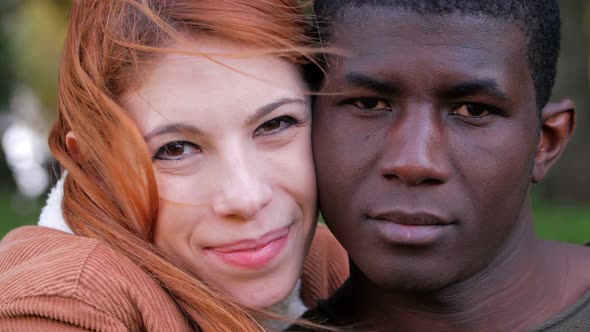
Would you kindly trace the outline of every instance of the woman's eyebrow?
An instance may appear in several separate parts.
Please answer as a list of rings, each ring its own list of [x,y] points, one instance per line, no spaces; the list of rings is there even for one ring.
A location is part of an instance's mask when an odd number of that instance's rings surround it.
[[[294,103],[298,103],[307,104],[306,100],[298,98],[282,98],[280,99],[257,109],[254,114],[250,115],[247,119],[246,122],[247,125],[252,125],[256,122],[261,118],[272,112],[281,106],[287,104]]]
[[[195,135],[202,135],[202,131],[198,128],[194,126],[180,123],[168,123],[170,124],[165,124],[157,127],[144,136],[144,141],[148,142],[155,137],[158,136],[170,133],[187,133]]]
[[[191,125],[180,123],[169,123],[156,127],[144,136],[144,140],[148,142],[155,137],[158,136],[171,133],[188,133],[194,135],[202,135],[203,133],[201,129]],[[248,117],[247,124],[250,125],[254,123],[261,118],[272,112],[283,105],[293,103],[300,103],[307,104],[307,101],[299,98],[281,98],[281,99],[261,107],[256,110],[254,114]]]

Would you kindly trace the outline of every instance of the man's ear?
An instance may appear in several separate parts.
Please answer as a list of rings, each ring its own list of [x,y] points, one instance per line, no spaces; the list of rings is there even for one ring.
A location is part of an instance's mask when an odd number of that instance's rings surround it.
[[[540,182],[545,176],[564,150],[573,132],[575,123],[575,104],[570,99],[564,99],[560,101],[548,103],[542,110],[542,118],[541,131],[536,153],[534,167],[532,177],[532,183]]]

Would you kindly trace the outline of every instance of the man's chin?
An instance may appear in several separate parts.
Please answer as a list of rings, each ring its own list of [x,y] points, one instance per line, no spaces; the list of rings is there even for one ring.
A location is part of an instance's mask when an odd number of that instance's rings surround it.
[[[440,268],[434,267],[428,268],[428,266],[417,261],[415,266],[402,266],[398,265],[387,267],[382,265],[376,266],[362,266],[362,270],[357,267],[357,275],[384,290],[389,290],[393,292],[421,294],[427,294],[440,291],[452,284],[459,278],[452,273],[450,267],[446,268],[442,267]]]

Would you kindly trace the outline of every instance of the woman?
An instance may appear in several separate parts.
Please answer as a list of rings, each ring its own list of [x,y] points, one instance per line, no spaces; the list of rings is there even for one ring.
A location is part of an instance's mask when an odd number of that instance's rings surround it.
[[[311,53],[301,6],[290,0],[188,0],[184,1],[142,0],[86,0],[73,3],[59,81],[59,115],[48,141],[53,153],[68,172],[63,185],[63,215],[73,235],[41,227],[25,227],[9,233],[0,244],[0,327],[11,329],[69,329],[182,331],[199,329],[206,331],[258,331],[263,329],[250,310],[274,306],[293,291],[313,236],[317,214],[315,181],[310,148],[310,107],[300,69]],[[324,230],[311,249],[300,296],[324,295],[344,279],[346,257]]]

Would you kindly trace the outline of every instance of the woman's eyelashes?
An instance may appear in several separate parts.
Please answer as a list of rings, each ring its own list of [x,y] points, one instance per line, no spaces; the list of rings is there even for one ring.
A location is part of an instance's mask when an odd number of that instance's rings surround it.
[[[161,160],[170,161],[181,160],[196,154],[203,153],[202,149],[196,144],[187,141],[180,140],[167,143],[158,148],[153,157],[154,160]],[[256,128],[253,137],[262,136],[269,136],[278,134],[294,125],[298,125],[303,122],[291,116],[281,116],[265,122]]]
[[[299,124],[300,121],[290,116],[281,116],[265,122],[256,128],[254,132],[254,136],[261,136],[274,135],[279,133],[291,127],[291,126]]]
[[[176,141],[167,143],[160,147],[152,159],[159,160],[180,160],[192,155],[202,152],[200,148],[195,144],[185,141]]]

